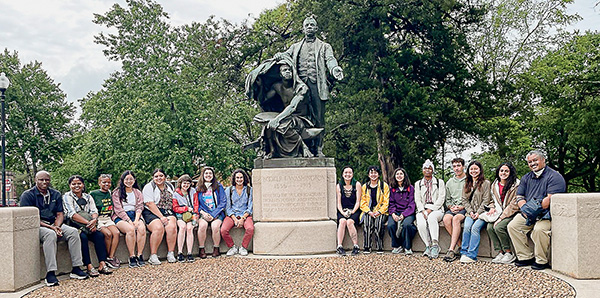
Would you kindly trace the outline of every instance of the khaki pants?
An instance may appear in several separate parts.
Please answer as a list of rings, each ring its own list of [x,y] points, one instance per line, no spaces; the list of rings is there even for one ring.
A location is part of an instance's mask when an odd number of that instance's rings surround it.
[[[508,232],[514,246],[516,255],[519,260],[527,260],[531,259],[535,256],[536,263],[541,264],[548,264],[548,251],[550,246],[551,224],[551,220],[543,220],[537,221],[533,226],[525,226],[526,220],[521,214],[517,214],[514,218],[508,225]],[[531,238],[534,244],[533,250],[529,245],[527,235],[531,230]]]

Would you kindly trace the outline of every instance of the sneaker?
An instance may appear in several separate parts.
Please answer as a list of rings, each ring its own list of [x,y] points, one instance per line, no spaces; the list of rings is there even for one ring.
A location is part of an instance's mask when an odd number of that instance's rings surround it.
[[[371,248],[366,247],[363,249],[363,253],[366,254],[370,254],[371,252]]]
[[[234,245],[227,251],[226,256],[232,256],[238,253],[238,248]]]
[[[473,263],[477,261],[473,259],[472,259],[469,257],[465,255],[462,255],[460,259],[460,262],[463,263]]]
[[[56,276],[54,271],[48,271],[46,276],[45,278],[45,282],[48,287],[57,286],[59,285],[59,282]]]
[[[239,250],[239,254],[242,256],[247,256],[248,254],[248,250],[246,248],[242,247],[240,247]]]
[[[394,254],[399,254],[403,252],[404,251],[402,247],[396,247],[398,248],[393,248],[391,253]]]
[[[336,250],[336,253],[341,256],[346,256],[346,252],[342,246],[338,246]]]
[[[405,249],[405,255],[413,255],[413,251],[410,249]]]
[[[499,252],[497,256],[493,259],[492,260],[491,262],[494,263],[500,263],[502,259],[503,259],[505,254],[503,252]]]
[[[220,255],[220,251],[219,247],[215,247],[213,248],[212,257],[215,258],[216,258],[220,256],[221,254]]]
[[[360,250],[358,246],[354,246],[352,250],[351,255],[354,256],[358,255]]]
[[[431,253],[431,247],[427,246],[424,252],[423,251],[423,256],[425,256],[430,257]]]
[[[149,264],[154,265],[161,265],[161,261],[159,260],[157,255],[156,254],[152,254],[149,259],[148,262]]]
[[[194,262],[195,260],[195,259],[192,254],[188,254],[187,257],[187,262]]]
[[[133,256],[129,258],[129,268],[134,268],[139,267],[138,262],[138,258],[135,256]]]
[[[186,261],[185,256],[181,253],[179,253],[177,257],[177,261],[180,262],[184,262]]]
[[[505,252],[503,259],[498,263],[505,264],[510,264],[514,262],[516,258],[511,252],[507,252],[506,254]]]
[[[446,254],[443,259],[444,261],[448,262],[452,262],[456,260],[458,258],[453,250],[448,250]]]
[[[205,248],[203,247],[199,249],[199,257],[202,259],[206,259],[207,257],[207,253],[206,255]]]
[[[176,259],[173,251],[169,251],[167,255],[167,259],[168,263],[173,263],[177,262],[177,259]]]
[[[114,261],[115,262],[114,258],[107,258],[106,262],[105,262],[107,267],[111,268],[112,269],[116,269],[119,267],[115,266],[115,265]]]
[[[440,250],[438,245],[433,245],[430,250],[430,257],[431,259],[438,258],[439,256],[439,250]]]
[[[533,259],[523,260],[517,260],[515,263],[516,266],[518,267],[522,267],[532,265],[534,264],[534,259],[532,258]]]
[[[136,258],[138,266],[138,267],[142,267],[146,265],[143,259],[143,257],[144,256],[140,255]]]
[[[70,278],[75,279],[79,279],[81,280],[86,279],[89,277],[87,273],[82,270],[78,266],[74,266],[70,274]]]
[[[550,268],[549,264],[545,263],[547,264],[542,264],[535,262],[534,263],[531,267],[531,269],[536,270],[543,270],[547,268]]]

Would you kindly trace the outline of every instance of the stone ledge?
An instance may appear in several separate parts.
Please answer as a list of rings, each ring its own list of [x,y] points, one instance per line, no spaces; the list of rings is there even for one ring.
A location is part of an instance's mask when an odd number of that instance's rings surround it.
[[[279,168],[293,168],[316,167],[335,167],[335,162],[333,158],[321,157],[314,157],[312,158],[278,158],[266,159],[258,158],[254,160],[254,169]]]

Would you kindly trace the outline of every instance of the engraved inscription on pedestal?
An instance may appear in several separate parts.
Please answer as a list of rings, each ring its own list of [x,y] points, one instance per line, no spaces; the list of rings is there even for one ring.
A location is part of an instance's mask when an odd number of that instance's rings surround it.
[[[325,168],[296,168],[292,169],[261,169],[260,189],[261,203],[254,207],[261,208],[259,212],[262,221],[289,221],[320,220],[329,219],[328,212],[328,185],[327,172]]]

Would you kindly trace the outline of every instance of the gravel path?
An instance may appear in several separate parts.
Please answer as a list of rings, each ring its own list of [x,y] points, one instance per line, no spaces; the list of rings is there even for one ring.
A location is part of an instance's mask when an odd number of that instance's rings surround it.
[[[353,257],[326,257],[303,259],[257,259],[246,257],[222,257],[215,259],[197,260],[193,263],[164,263],[160,266],[147,265],[142,268],[121,268],[111,275],[82,281],[74,280],[63,280],[58,287],[45,287],[30,293],[26,297],[135,297],[363,297],[367,296],[380,297],[398,296],[405,297],[575,297],[575,291],[569,284],[551,275],[526,268],[482,262],[471,264],[447,263],[440,259],[432,260],[419,256],[385,255],[370,254]]]

